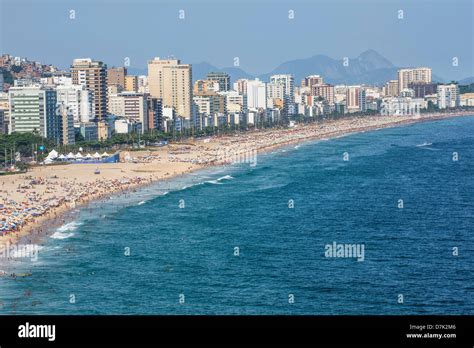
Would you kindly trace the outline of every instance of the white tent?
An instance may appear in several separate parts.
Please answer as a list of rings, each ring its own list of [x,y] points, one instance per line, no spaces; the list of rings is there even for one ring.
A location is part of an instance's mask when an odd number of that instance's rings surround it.
[[[60,160],[64,160],[68,158],[64,155],[62,154],[60,155],[59,155],[58,159]]]
[[[44,164],[50,164],[54,161],[52,159],[47,157],[46,159],[45,157]]]
[[[58,152],[53,149],[48,155],[49,156],[45,157],[52,160],[58,157]]]
[[[89,153],[84,157],[87,159],[92,159],[92,155]]]
[[[109,157],[110,155],[106,152],[105,152],[100,156],[103,157]]]
[[[82,159],[83,157],[83,156],[79,151],[75,156],[76,159]]]
[[[95,158],[101,158],[100,154],[97,152],[92,156]]]
[[[75,159],[75,155],[71,152],[67,155],[67,159]]]

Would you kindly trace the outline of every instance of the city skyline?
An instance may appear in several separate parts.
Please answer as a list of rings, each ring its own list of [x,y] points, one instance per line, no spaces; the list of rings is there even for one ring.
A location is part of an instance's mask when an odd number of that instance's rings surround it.
[[[23,32],[35,31],[34,37],[24,36],[19,41],[13,36],[1,35],[1,53],[13,53],[39,61],[45,61],[65,69],[75,57],[89,57],[106,62],[110,66],[123,66],[125,58],[129,58],[131,68],[146,69],[147,61],[156,56],[165,57],[173,55],[190,64],[206,62],[220,68],[233,67],[237,56],[240,69],[254,76],[268,73],[282,63],[290,60],[307,58],[320,54],[337,59],[354,58],[367,49],[374,49],[397,67],[430,66],[443,80],[462,79],[474,76],[472,43],[466,37],[472,29],[472,2],[460,0],[455,8],[444,2],[432,1],[413,4],[406,1],[392,1],[382,4],[366,1],[355,4],[348,1],[336,1],[334,5],[322,0],[312,3],[301,1],[290,3],[280,1],[269,7],[267,1],[259,4],[228,2],[224,5],[211,1],[197,4],[186,1],[178,4],[167,1],[152,2],[148,1],[129,2],[125,0],[113,6],[107,1],[94,2],[86,1],[49,1],[38,6],[29,0],[17,2],[1,0],[2,27],[7,28],[21,22]],[[245,26],[228,20],[229,12],[235,18],[241,18]],[[212,14],[205,14],[209,4],[213,6]],[[350,11],[337,12],[341,5]],[[453,58],[457,58],[457,66],[453,65]],[[451,25],[455,30],[444,30]],[[357,35],[352,29],[357,26]],[[440,19],[438,26],[435,18]]]

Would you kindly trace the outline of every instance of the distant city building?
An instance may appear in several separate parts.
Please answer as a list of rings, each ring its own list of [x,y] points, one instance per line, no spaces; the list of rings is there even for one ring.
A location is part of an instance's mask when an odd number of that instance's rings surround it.
[[[107,115],[107,67],[103,62],[97,61],[93,61],[89,58],[83,59],[75,59],[71,67],[71,71],[73,82],[73,84],[82,85],[93,92],[93,108],[95,117],[99,119],[105,119]]]
[[[4,115],[4,127],[7,129],[6,133],[8,133],[8,126],[10,118],[10,111],[9,94],[6,92],[0,92],[0,110],[2,110]]]
[[[148,77],[145,75],[141,75],[139,76],[138,77],[138,92],[141,93],[148,93],[149,95],[148,81]]]
[[[4,111],[0,109],[0,134],[4,134],[8,133],[7,124]]]
[[[301,82],[301,87],[307,87],[310,89],[315,85],[320,85],[324,83],[323,80],[323,78],[319,75],[312,75],[305,77]]]
[[[163,111],[162,100],[158,98],[154,98],[150,96],[148,96],[147,101],[148,107],[147,105],[149,115],[148,116],[148,129],[153,130],[151,129],[163,130]]]
[[[122,92],[122,93],[115,95],[110,96],[109,106],[111,114],[116,116],[121,117],[133,122],[137,123],[141,123],[142,127],[141,126],[142,133],[148,130],[149,121],[148,120],[149,115],[148,106],[147,95],[141,93],[129,92]]]
[[[79,128],[79,133],[81,134],[85,141],[95,141],[99,140],[98,133],[98,127],[97,123],[92,122],[88,122],[86,123],[81,123],[78,128]]]
[[[398,86],[399,92],[408,87],[410,83],[432,83],[432,68],[420,67],[418,68],[412,68],[402,69],[398,70]]]
[[[217,82],[219,86],[219,91],[221,91],[225,92],[230,90],[230,77],[227,73],[223,72],[211,72],[207,74],[207,80]]]
[[[360,86],[348,86],[346,92],[346,104],[347,112],[351,113],[361,111],[361,100],[365,99],[361,96],[361,90],[362,90]]]
[[[334,86],[333,86],[329,84],[315,84],[311,86],[311,95],[313,96],[317,96],[321,97],[325,100],[330,104],[334,104]]]
[[[125,86],[124,91],[131,92],[138,92],[138,77],[133,75],[129,75],[125,76]]]
[[[266,93],[266,84],[260,80],[256,79],[257,80],[251,80],[247,81],[247,104],[249,109],[258,109],[260,108],[265,109],[267,100]]]
[[[94,119],[93,108],[93,93],[82,85],[61,85],[56,87],[58,104],[64,105],[68,112],[72,113],[73,117],[73,121],[75,125],[82,123],[86,123],[93,119]]]
[[[55,90],[38,87],[10,87],[9,92],[10,116],[9,133],[34,133],[50,139],[59,144],[61,140],[61,134],[62,129],[61,118],[57,113],[57,94]]]
[[[385,86],[385,95],[394,97],[399,95],[399,85],[398,80],[391,80],[387,82]]]
[[[127,75],[127,69],[124,67],[112,67],[107,70],[107,85],[109,86],[113,85],[120,86],[123,90],[125,87],[125,79]]]
[[[239,94],[243,95],[247,95],[247,84],[249,80],[245,79],[238,79],[233,85],[233,89],[237,91]]]
[[[413,90],[415,98],[423,98],[427,95],[431,95],[432,94],[437,93],[437,85],[433,83],[408,83],[408,88]]]
[[[281,74],[277,75],[272,75],[270,78],[270,83],[273,84],[278,84],[283,86],[284,90],[284,99],[288,101],[288,103],[294,103],[294,87],[295,89],[294,83],[294,79],[292,75],[290,74]]]
[[[229,113],[239,113],[246,109],[247,107],[246,103],[247,99],[246,95],[241,94],[236,91],[228,91],[226,92],[218,92],[218,94],[223,96],[225,97],[226,111]]]
[[[437,86],[438,104],[439,109],[451,108],[460,107],[460,99],[459,86],[456,84],[451,84],[441,85],[441,84]]]
[[[148,62],[148,78],[149,90],[152,97],[161,98],[164,107],[173,107],[177,116],[181,116],[189,120],[192,114],[192,69],[190,64],[181,64],[179,60],[175,59],[165,59],[155,58]]]
[[[71,145],[75,144],[75,136],[74,119],[74,115],[72,114],[72,110],[69,110],[66,105],[58,103],[56,110],[60,119],[59,130],[59,143],[65,145]]]
[[[474,106],[474,93],[466,93],[460,95],[460,105],[463,106]]]

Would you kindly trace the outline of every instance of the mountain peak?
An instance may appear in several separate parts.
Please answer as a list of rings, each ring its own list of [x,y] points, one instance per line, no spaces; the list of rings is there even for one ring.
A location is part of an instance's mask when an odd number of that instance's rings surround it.
[[[391,62],[376,51],[372,49],[370,49],[363,52],[358,56],[357,60],[368,69],[372,70],[379,69],[389,68],[393,68],[394,66]]]

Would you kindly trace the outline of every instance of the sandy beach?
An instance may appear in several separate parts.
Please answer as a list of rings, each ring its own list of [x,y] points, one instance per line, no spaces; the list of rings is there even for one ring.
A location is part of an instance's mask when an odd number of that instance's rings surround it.
[[[82,163],[44,166],[38,166],[23,174],[0,176],[0,224],[4,229],[0,236],[0,246],[30,239],[29,237],[45,235],[53,227],[64,222],[64,213],[91,201],[129,190],[161,180],[169,179],[205,167],[226,164],[244,160],[253,162],[256,154],[290,144],[315,139],[324,139],[359,132],[451,117],[471,115],[472,112],[449,114],[423,114],[417,117],[409,116],[385,116],[357,117],[311,124],[282,129],[257,130],[238,134],[194,140],[189,140],[185,143],[174,143],[163,147],[140,151],[120,152],[121,163],[86,164]],[[95,174],[96,169],[100,169],[100,174]]]

